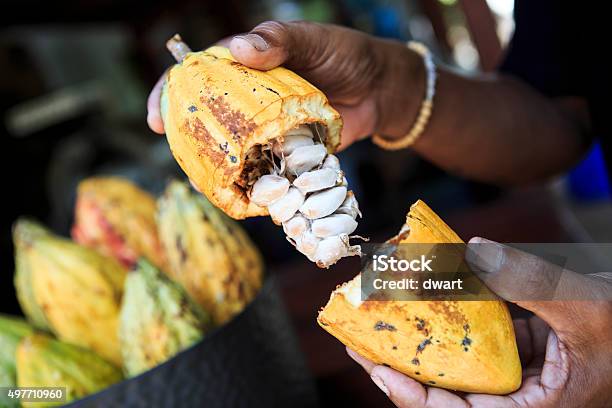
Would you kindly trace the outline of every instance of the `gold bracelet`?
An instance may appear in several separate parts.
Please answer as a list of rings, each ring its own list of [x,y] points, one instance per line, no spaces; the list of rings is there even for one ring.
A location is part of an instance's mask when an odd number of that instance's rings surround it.
[[[383,137],[377,133],[372,136],[372,141],[381,148],[388,150],[399,150],[410,146],[419,138],[425,129],[432,113],[433,105],[433,98],[435,94],[436,74],[436,68],[430,50],[423,44],[418,42],[410,41],[407,45],[410,49],[422,56],[426,71],[426,93],[415,122],[411,130],[404,136],[398,139],[391,140]]]

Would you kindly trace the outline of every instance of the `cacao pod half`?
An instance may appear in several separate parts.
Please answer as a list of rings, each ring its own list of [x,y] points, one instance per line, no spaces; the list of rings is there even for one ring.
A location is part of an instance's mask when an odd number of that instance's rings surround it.
[[[318,322],[323,328],[354,351],[378,364],[385,364],[423,383],[449,389],[467,392],[498,394],[506,394],[516,390],[521,385],[521,369],[511,317],[504,301],[429,301],[361,300],[361,275],[354,279],[344,284],[333,292],[328,303],[319,313]],[[461,239],[424,203],[420,200],[410,208],[406,225],[395,239],[400,243],[462,243]]]
[[[189,52],[181,62],[169,70],[161,98],[161,112],[168,141],[175,159],[199,190],[208,197],[211,202],[233,218],[238,219],[267,214],[267,209],[250,202],[245,185],[245,180],[257,171],[257,166],[263,162],[251,157],[261,151],[261,147],[276,139],[281,141],[287,132],[303,124],[316,125],[318,135],[331,154],[339,146],[342,123],[340,116],[331,106],[323,93],[305,80],[287,69],[280,67],[264,72],[246,67],[234,60],[227,48],[215,46],[201,52]]]

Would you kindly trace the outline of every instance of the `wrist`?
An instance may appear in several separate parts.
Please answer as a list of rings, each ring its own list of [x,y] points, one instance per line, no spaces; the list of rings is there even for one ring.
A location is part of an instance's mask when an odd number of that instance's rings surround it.
[[[377,111],[377,122],[375,128],[375,132],[391,140],[403,137],[411,130],[414,125],[424,97],[426,93],[427,81],[426,70],[421,56],[400,42],[380,40],[380,44],[375,45],[379,53],[379,61],[383,66],[382,73],[375,87]]]

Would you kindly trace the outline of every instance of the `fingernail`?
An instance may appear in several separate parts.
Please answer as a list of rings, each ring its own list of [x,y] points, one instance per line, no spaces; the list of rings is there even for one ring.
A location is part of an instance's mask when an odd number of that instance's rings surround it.
[[[502,264],[504,252],[501,244],[482,238],[478,237],[470,240],[470,241],[466,249],[465,258],[468,263],[474,268],[476,272],[493,273],[499,270]]]
[[[236,36],[233,38],[240,40],[245,41],[258,51],[265,51],[269,49],[269,45],[264,38],[257,34],[250,33],[245,35]]]
[[[374,383],[388,396],[389,396],[389,391],[388,389],[381,378],[380,377],[376,375],[372,375],[371,378]]]
[[[345,348],[347,353],[353,360],[357,360],[358,358],[358,354],[354,351],[348,347]]]

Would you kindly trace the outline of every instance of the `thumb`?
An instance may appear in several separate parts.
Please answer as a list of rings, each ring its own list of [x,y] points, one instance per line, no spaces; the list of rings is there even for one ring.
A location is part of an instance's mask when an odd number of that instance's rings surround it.
[[[482,238],[477,237],[471,239],[467,247],[465,258],[472,270],[483,282],[490,289],[502,298],[534,313],[540,317],[553,327],[555,322],[564,321],[567,317],[567,312],[568,300],[578,300],[587,295],[590,289],[588,281],[581,276],[536,256],[505,245]]]
[[[229,47],[231,53],[237,61],[251,68],[262,70],[269,70],[282,64],[293,70],[304,70],[309,68],[313,63],[320,59],[324,49],[326,27],[319,24],[308,22],[287,22],[267,21],[260,24],[248,33],[234,37],[231,41]]]

